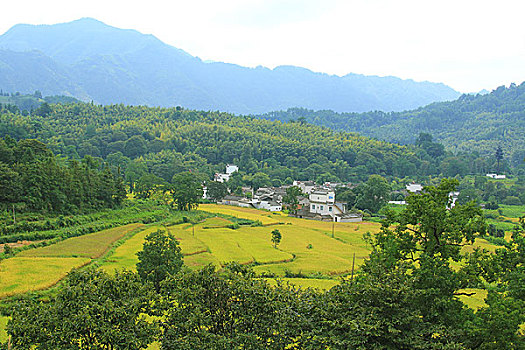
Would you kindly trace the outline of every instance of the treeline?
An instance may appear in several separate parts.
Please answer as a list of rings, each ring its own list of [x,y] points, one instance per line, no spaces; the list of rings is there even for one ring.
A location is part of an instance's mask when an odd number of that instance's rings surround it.
[[[523,349],[524,336],[519,327],[524,321],[525,296],[523,292],[525,237],[525,220],[516,227],[511,244],[492,253],[479,250],[470,253],[462,246],[471,244],[486,228],[479,208],[471,204],[447,210],[448,196],[458,182],[445,180],[437,187],[430,187],[421,195],[409,197],[406,209],[399,214],[389,213],[378,235],[369,238],[371,253],[357,273],[349,276],[339,285],[326,292],[296,288],[281,282],[274,286],[264,279],[256,277],[250,267],[229,263],[221,271],[210,265],[196,272],[182,267],[182,255],[177,241],[169,232],[159,230],[146,236],[143,249],[138,255],[137,273],[125,271],[110,275],[102,271],[90,270],[72,272],[64,284],[52,295],[40,299],[33,297],[15,301],[7,308],[13,315],[7,327],[12,349],[144,349],[156,339],[163,349],[209,349],[218,350],[241,349],[316,349],[450,349]],[[477,310],[469,308],[461,301],[461,297],[475,293],[471,288],[491,285],[485,303]]]
[[[67,213],[118,206],[126,196],[123,180],[121,175],[112,172],[107,167],[101,170],[101,165],[94,159],[88,156],[80,161],[74,160],[66,161],[56,157],[50,149],[41,142],[33,139],[28,139],[17,141],[8,136],[0,140],[0,208],[27,211],[37,211],[53,213]]]
[[[402,146],[362,137],[352,133],[336,132],[329,129],[304,123],[289,123],[275,122],[217,112],[192,111],[179,108],[156,108],[118,105],[102,106],[79,103],[68,105],[50,105],[44,104],[31,115],[23,116],[8,110],[2,110],[0,114],[0,135],[9,135],[16,139],[31,137],[46,143],[55,153],[70,159],[81,159],[87,155],[108,164],[113,170],[120,169],[130,187],[143,175],[152,174],[169,182],[175,174],[190,170],[209,179],[217,172],[223,172],[225,164],[233,163],[239,166],[242,175],[253,176],[258,173],[263,174],[276,184],[289,183],[293,180],[314,180],[320,183],[327,182],[365,181],[371,173],[384,176],[422,178],[432,175],[455,176],[470,173],[482,173],[491,169],[493,161],[475,154],[459,156],[448,153],[427,134],[418,145]]]
[[[485,163],[484,158],[491,159],[498,146],[502,146],[508,171],[512,168],[516,171],[525,172],[525,82],[518,86],[513,84],[506,89],[503,85],[487,95],[463,95],[455,101],[434,103],[411,111],[390,113],[378,111],[363,113],[338,113],[328,110],[316,111],[298,108],[264,114],[260,117],[270,120],[279,120],[283,122],[296,121],[303,121],[341,131],[354,132],[379,139],[402,144],[413,144],[418,134],[413,131],[428,133],[432,135],[450,151],[460,155],[474,154],[472,161]],[[486,172],[496,171],[495,163],[491,161],[483,167]]]

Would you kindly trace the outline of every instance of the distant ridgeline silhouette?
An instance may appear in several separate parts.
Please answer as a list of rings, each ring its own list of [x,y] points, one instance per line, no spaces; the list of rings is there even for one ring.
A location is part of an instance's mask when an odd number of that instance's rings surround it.
[[[328,127],[335,130],[357,132],[366,136],[400,144],[414,143],[420,132],[429,133],[450,151],[470,153],[474,151],[492,158],[498,146],[503,148],[506,159],[510,160],[513,166],[524,166],[525,152],[525,82],[519,85],[512,84],[508,87],[502,86],[487,94],[470,95],[465,94],[453,101],[435,103],[409,111],[388,113],[377,111],[362,113],[339,113],[329,110],[313,110],[302,108],[294,108],[262,114],[258,117],[270,120],[279,120],[284,122],[301,120],[314,124]]]
[[[329,109],[340,112],[359,112],[375,110],[396,111],[411,109],[437,101],[452,100],[459,97],[459,93],[444,84],[403,80],[393,77],[382,77],[351,74],[342,77],[319,73],[293,66],[281,66],[272,70],[264,67],[250,68],[219,62],[207,63],[179,49],[166,44],[151,35],[145,35],[133,30],[124,30],[109,26],[94,19],[86,18],[71,22],[53,25],[16,25],[0,37],[0,87],[5,91],[17,91],[29,93],[39,90],[45,95],[68,95],[84,100],[104,104],[118,103],[169,106],[181,105],[187,108],[207,110],[218,110],[244,114],[262,113],[294,107],[302,107],[312,109]]]

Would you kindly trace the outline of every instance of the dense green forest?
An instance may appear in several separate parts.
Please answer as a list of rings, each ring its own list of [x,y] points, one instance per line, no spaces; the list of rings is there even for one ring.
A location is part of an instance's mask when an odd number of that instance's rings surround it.
[[[203,180],[210,179],[214,173],[224,171],[224,164],[235,163],[240,167],[240,173],[234,177],[239,185],[275,185],[300,180],[359,182],[367,179],[370,174],[402,178],[423,179],[429,176],[462,176],[470,173],[479,174],[495,170],[496,160],[493,155],[484,156],[474,153],[453,154],[446,151],[427,134],[416,135],[416,145],[401,146],[360,136],[354,133],[339,132],[301,122],[273,122],[246,116],[237,116],[225,113],[187,110],[180,108],[158,108],[117,105],[104,106],[85,103],[63,105],[44,103],[31,114],[24,115],[6,105],[0,111],[0,137],[9,136],[17,140],[32,138],[42,141],[61,159],[82,159],[87,155],[98,161],[100,165],[107,164],[113,173],[119,172],[125,175],[126,182],[131,188],[143,175],[153,174],[160,180],[171,181],[174,175],[189,170],[202,176]],[[509,167],[504,160],[500,166],[504,169]]]
[[[12,93],[2,92],[4,91],[0,90],[0,105],[3,105],[14,112],[20,110],[22,114],[27,114],[32,111],[40,107],[44,103],[75,103],[80,101],[72,97],[66,96],[47,96],[43,97],[41,91],[36,91],[32,94],[22,94],[18,92]]]
[[[39,141],[31,139],[22,140],[18,142],[8,136],[4,139],[0,139],[0,207],[11,207],[28,211],[61,212],[76,212],[88,210],[119,206],[126,195],[122,177],[111,172],[107,166],[102,172],[97,161],[90,157],[86,157],[80,162],[72,159],[67,165],[63,165],[45,145]]]
[[[507,88],[502,86],[487,95],[463,95],[455,101],[434,103],[411,111],[386,113],[379,111],[363,113],[338,113],[328,110],[315,111],[299,108],[265,114],[261,118],[286,122],[292,120],[301,120],[343,131],[356,132],[371,137],[401,144],[413,143],[419,132],[429,133],[448,150],[455,153],[476,152],[485,156],[493,155],[499,145],[503,148],[505,157],[512,167],[520,167],[524,170],[525,148],[525,82],[518,86],[513,84]]]

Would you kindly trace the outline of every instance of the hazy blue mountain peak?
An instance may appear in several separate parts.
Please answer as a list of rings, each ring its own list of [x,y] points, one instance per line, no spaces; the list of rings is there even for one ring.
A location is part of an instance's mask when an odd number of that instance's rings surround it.
[[[3,52],[7,57],[0,57],[0,86],[9,86],[25,92],[37,85],[37,77],[23,75],[23,79],[7,73],[15,71],[37,72],[43,69],[56,79],[68,79],[60,84],[60,94],[70,94],[82,99],[91,99],[99,103],[118,103],[169,106],[181,105],[188,108],[217,110],[245,114],[259,113],[299,106],[314,109],[332,109],[339,112],[360,112],[372,110],[396,111],[411,109],[437,101],[456,99],[461,94],[442,84],[422,83],[391,77],[383,77],[349,74],[342,77],[312,71],[308,69],[291,65],[276,66],[273,70],[265,67],[248,68],[232,63],[202,61],[182,50],[164,43],[152,35],[143,34],[135,30],[116,28],[92,18],[82,18],[71,22],[49,25],[16,25],[0,37],[0,48],[12,52],[26,52],[28,57],[19,63],[12,59],[13,55]],[[54,65],[45,60],[38,61],[33,50],[37,50],[53,61]],[[47,91],[40,89],[45,94],[57,94],[50,84],[46,84]],[[74,86],[74,91],[63,91],[65,86]],[[53,75],[53,69],[61,72]],[[82,92],[82,96],[77,95],[78,90]]]

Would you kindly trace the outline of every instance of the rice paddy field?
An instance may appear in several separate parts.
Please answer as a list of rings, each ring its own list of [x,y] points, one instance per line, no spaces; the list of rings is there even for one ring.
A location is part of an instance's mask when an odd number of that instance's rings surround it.
[[[320,279],[293,278],[286,281],[306,286],[327,289],[339,282],[328,278],[351,272],[355,257],[355,269],[359,266],[370,251],[362,237],[365,232],[377,232],[381,226],[376,223],[336,223],[332,228],[332,223],[293,218],[281,214],[245,208],[202,204],[200,209],[208,212],[227,215],[261,222],[263,226],[240,225],[237,229],[227,228],[233,224],[230,220],[219,217],[210,218],[197,224],[176,225],[166,228],[179,240],[185,263],[189,268],[199,268],[208,264],[222,266],[228,262],[234,261],[244,264],[252,264],[256,272],[266,276],[273,276],[280,278],[291,275],[301,277],[324,277]],[[137,261],[136,254],[142,247],[144,237],[152,230],[159,228],[153,227],[137,234],[115,249],[102,265],[103,269],[109,271],[121,268],[132,268]],[[277,228],[282,234],[281,243],[275,249],[271,241],[271,232]]]
[[[7,341],[7,335],[6,331],[5,331],[8,319],[8,317],[0,315],[0,343],[5,343],[3,342]]]
[[[0,261],[0,298],[21,293],[49,288],[65,277],[70,270],[86,265],[102,255],[109,249],[114,242],[135,230],[141,228],[143,224],[131,224],[65,240],[49,246],[26,250],[13,257]]]

